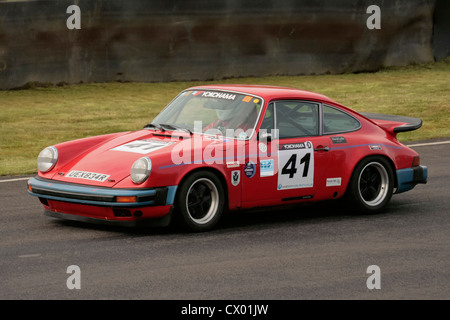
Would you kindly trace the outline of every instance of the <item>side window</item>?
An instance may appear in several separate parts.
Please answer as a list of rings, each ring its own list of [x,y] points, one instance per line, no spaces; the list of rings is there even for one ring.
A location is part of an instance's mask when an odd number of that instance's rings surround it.
[[[360,124],[359,121],[348,114],[332,107],[324,105],[323,108],[323,134],[330,134],[334,133],[354,131],[360,128]]]
[[[279,138],[288,138],[310,136],[316,136],[319,132],[319,109],[318,104],[308,102],[296,101],[279,101],[275,103],[276,117],[276,127],[279,133]]]

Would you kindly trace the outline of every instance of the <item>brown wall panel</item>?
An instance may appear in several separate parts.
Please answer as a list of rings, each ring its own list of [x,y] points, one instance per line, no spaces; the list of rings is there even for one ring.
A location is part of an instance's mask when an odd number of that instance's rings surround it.
[[[203,80],[248,76],[315,74],[372,71],[384,66],[429,62],[434,60],[432,43],[435,0],[358,0],[311,1],[307,0],[265,0],[258,1],[232,0],[164,0],[131,0],[127,1],[110,0],[0,2],[0,89],[20,87],[29,82],[69,83],[115,81],[146,81]],[[77,4],[81,10],[81,30],[70,30],[66,28],[67,6]],[[366,27],[367,9],[373,3],[381,8],[381,30],[370,30]]]

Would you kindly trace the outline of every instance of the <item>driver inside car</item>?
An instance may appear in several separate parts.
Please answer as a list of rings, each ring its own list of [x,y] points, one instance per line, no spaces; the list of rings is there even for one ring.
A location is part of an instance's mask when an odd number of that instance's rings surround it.
[[[217,129],[224,133],[228,128],[237,131],[245,131],[253,128],[257,118],[258,112],[256,104],[239,101],[230,103],[228,101],[218,100],[214,101],[209,101],[205,103],[205,108],[215,109],[217,118],[207,126],[203,128],[203,132],[212,129]]]

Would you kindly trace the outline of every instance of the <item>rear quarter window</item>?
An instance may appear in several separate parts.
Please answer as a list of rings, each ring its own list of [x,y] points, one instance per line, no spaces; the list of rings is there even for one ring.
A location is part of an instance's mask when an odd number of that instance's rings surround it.
[[[337,133],[354,131],[358,130],[361,126],[360,122],[355,118],[347,113],[330,106],[324,105],[323,108],[323,134],[330,134]]]

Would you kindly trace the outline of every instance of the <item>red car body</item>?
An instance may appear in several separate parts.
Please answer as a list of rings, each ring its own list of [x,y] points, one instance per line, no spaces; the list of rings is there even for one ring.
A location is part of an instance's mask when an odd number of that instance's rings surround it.
[[[209,92],[218,93],[251,95],[255,102],[260,99],[261,108],[253,133],[242,139],[231,139],[213,135],[209,136],[184,130],[147,128],[138,131],[117,133],[70,141],[55,145],[57,160],[51,170],[44,172],[39,171],[37,176],[29,180],[28,187],[30,194],[39,198],[47,214],[55,217],[92,222],[104,222],[131,225],[146,223],[166,226],[177,213],[177,205],[189,205],[193,200],[178,199],[181,188],[192,175],[200,172],[215,176],[199,186],[198,193],[207,188],[215,191],[207,199],[221,207],[219,211],[280,205],[305,202],[338,199],[350,193],[351,183],[361,185],[363,181],[353,178],[355,171],[362,162],[376,164],[369,159],[382,159],[382,165],[373,165],[375,174],[380,167],[390,166],[385,174],[385,169],[379,171],[385,182],[390,182],[388,193],[400,193],[410,190],[418,183],[425,183],[427,179],[427,167],[420,165],[419,155],[396,139],[397,132],[419,129],[421,120],[412,118],[369,114],[365,116],[341,105],[322,95],[297,89],[265,86],[216,85],[190,88],[184,92]],[[268,134],[262,135],[262,124],[270,109],[275,117],[283,107],[291,108],[296,102],[311,103],[317,113],[317,130],[314,134],[285,137]],[[130,178],[130,169],[135,161],[143,157],[151,159],[151,174],[143,183],[137,184]],[[327,116],[348,116],[353,129],[340,132],[328,132],[325,128]],[[190,225],[192,230],[206,230],[212,228],[219,219],[210,222]],[[175,164],[170,154],[185,152],[182,162]],[[129,143],[151,141],[151,152],[145,153],[145,145]],[[377,204],[365,211],[377,211],[382,208]],[[285,126],[291,126],[287,118]],[[329,110],[325,116],[325,105]]]

